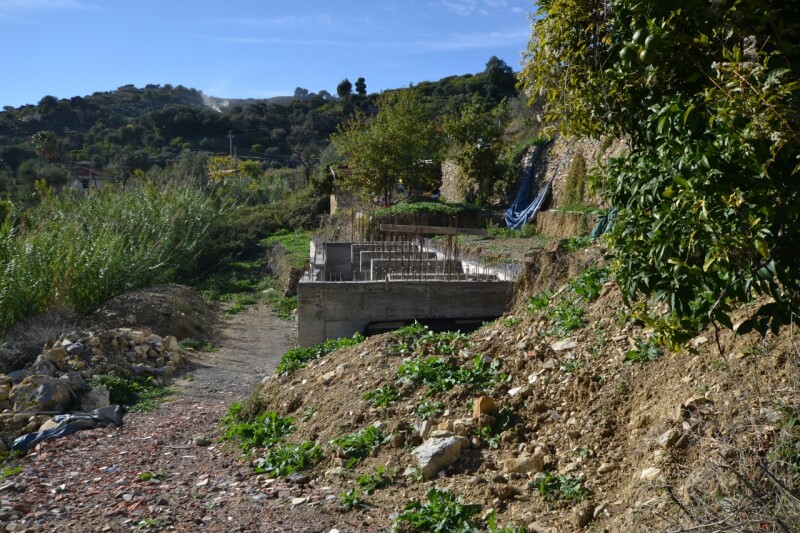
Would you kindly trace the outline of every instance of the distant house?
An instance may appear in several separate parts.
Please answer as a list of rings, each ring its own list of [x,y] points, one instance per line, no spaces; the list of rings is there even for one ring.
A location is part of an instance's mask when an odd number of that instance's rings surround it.
[[[75,190],[82,194],[90,194],[92,190],[98,191],[103,189],[108,179],[102,172],[92,167],[91,161],[80,161],[72,165],[70,172],[70,178],[65,188],[67,190]]]

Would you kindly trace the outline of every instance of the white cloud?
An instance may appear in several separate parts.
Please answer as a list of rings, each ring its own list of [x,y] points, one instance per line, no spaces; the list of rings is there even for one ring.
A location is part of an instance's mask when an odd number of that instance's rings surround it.
[[[464,0],[459,2],[448,0],[442,0],[441,3],[445,8],[460,16],[468,16],[475,12],[479,5],[478,0]]]

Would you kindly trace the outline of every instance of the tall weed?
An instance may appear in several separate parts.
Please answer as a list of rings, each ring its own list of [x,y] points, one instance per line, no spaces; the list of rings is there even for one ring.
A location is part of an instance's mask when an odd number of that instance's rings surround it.
[[[38,314],[52,308],[70,306],[83,313],[89,312],[102,302],[125,291],[175,280],[192,272],[195,255],[209,244],[210,230],[223,209],[201,190],[185,185],[146,185],[123,191],[112,191],[84,198],[70,196],[50,197],[15,221],[7,220],[0,228],[0,330],[4,330],[21,318]]]

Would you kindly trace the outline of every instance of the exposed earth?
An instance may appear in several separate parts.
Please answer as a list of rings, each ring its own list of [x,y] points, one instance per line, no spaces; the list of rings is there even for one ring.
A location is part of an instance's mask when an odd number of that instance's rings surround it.
[[[287,376],[272,374],[294,339],[294,323],[278,320],[264,304],[210,325],[218,352],[188,352],[191,370],[175,382],[176,393],[151,413],[126,415],[123,427],[91,430],[43,443],[16,463],[22,471],[0,482],[1,516],[7,531],[384,531],[392,528],[410,500],[426,503],[426,492],[437,487],[480,507],[471,523],[486,531],[493,513],[498,527],[510,524],[535,532],[582,531],[787,531],[778,520],[800,516],[798,499],[792,488],[800,455],[797,328],[786,326],[778,334],[738,336],[709,328],[687,343],[682,352],[669,354],[651,344],[652,332],[626,312],[616,286],[599,278],[591,292],[568,280],[603,256],[597,246],[571,255],[554,245],[529,262],[514,308],[504,317],[470,335],[457,337],[380,335],[312,361]],[[250,463],[267,449],[245,460],[235,442],[219,442],[219,422],[232,402],[244,400],[248,408],[292,417],[298,427],[288,442],[314,441],[323,451],[321,462],[302,474],[276,480],[254,472]],[[442,391],[413,377],[403,364],[431,357],[452,368],[485,368],[486,372]],[[382,443],[358,462],[333,440],[374,426],[381,431]],[[428,472],[415,455],[420,446],[458,441],[454,459]],[[370,494],[360,493],[360,505],[345,511],[339,496],[359,488],[358,477],[374,473],[382,466],[387,483]],[[392,388],[398,395],[384,406],[371,405],[364,394]],[[425,423],[421,406],[438,402]],[[734,323],[752,314],[752,307],[737,311]],[[576,310],[582,311],[572,326],[563,326]],[[535,299],[546,288],[551,297]],[[445,376],[440,365],[433,377]]]
[[[7,531],[326,531],[336,528],[346,532],[363,528],[357,516],[334,512],[320,513],[320,507],[335,507],[324,500],[327,492],[252,475],[250,467],[239,459],[238,448],[216,444],[218,421],[232,402],[243,399],[262,378],[270,374],[297,334],[293,323],[276,318],[267,305],[258,305],[219,323],[216,338],[220,350],[209,352],[189,352],[189,371],[174,382],[175,393],[153,412],[126,414],[123,427],[82,431],[65,438],[44,442],[16,463],[22,471],[0,483],[0,522]],[[294,507],[286,501],[298,496],[311,496],[308,502]],[[195,445],[195,438],[210,440],[210,445]]]

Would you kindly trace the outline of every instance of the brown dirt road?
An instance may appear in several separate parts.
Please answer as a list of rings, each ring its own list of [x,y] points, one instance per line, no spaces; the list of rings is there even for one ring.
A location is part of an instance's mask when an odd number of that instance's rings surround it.
[[[18,462],[21,472],[0,482],[0,531],[243,531],[291,531],[318,532],[368,530],[356,513],[338,513],[338,495],[312,481],[302,486],[255,476],[236,448],[216,443],[219,420],[231,402],[243,399],[264,376],[270,375],[296,335],[294,323],[278,320],[266,305],[258,305],[224,321],[218,329],[218,351],[192,355],[192,369],[174,384],[178,392],[153,412],[126,414],[123,427],[84,431],[65,438],[41,444]],[[203,447],[194,444],[195,437],[206,437],[214,444]]]

